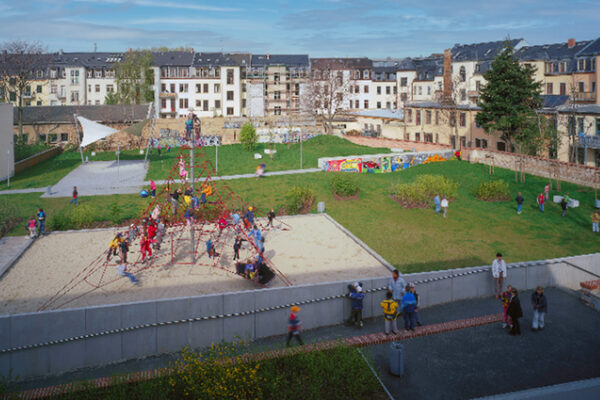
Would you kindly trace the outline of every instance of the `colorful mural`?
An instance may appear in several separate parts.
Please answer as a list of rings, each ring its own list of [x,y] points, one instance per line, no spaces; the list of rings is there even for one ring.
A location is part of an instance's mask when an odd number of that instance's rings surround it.
[[[370,155],[365,155],[360,158],[345,158],[341,157],[338,159],[319,159],[319,164],[323,171],[338,171],[351,172],[374,173],[387,173],[409,168],[415,165],[425,164],[435,162],[445,161],[452,156],[452,151],[441,152],[405,153]]]

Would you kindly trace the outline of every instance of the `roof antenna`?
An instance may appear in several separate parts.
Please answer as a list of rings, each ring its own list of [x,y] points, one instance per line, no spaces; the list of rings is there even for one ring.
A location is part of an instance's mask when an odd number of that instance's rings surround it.
[[[97,44],[95,41],[94,46],[94,53],[96,53],[97,49]]]

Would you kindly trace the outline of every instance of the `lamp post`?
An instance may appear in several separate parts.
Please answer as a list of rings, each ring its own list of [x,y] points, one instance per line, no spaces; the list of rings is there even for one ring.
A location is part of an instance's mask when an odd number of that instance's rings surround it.
[[[7,149],[7,161],[8,165],[7,174],[8,178],[7,183],[7,187],[10,187],[10,164],[11,166],[10,157],[10,149],[11,148]]]

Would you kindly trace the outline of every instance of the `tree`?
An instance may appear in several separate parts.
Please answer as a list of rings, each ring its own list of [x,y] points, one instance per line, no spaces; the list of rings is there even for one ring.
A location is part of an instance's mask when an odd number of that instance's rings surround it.
[[[107,105],[111,105],[118,104],[119,99],[117,94],[113,91],[106,94],[104,103]]]
[[[258,139],[255,128],[251,122],[246,122],[241,129],[240,136],[240,140],[245,150],[250,152],[254,150]]]
[[[326,134],[333,134],[333,123],[336,117],[341,114],[344,106],[349,102],[350,86],[350,80],[345,78],[343,70],[334,70],[335,66],[329,66],[325,65],[322,69],[313,70],[305,91],[301,97],[301,107],[304,112],[312,114],[316,119],[321,121]]]
[[[517,143],[520,154],[527,147],[527,143],[531,142],[531,135],[536,131],[535,126],[537,119],[535,112],[541,105],[541,82],[536,82],[534,78],[535,69],[527,65],[522,67],[514,56],[512,45],[508,41],[503,50],[496,56],[487,72],[483,75],[487,82],[481,91],[481,95],[477,105],[482,108],[475,120],[488,132],[499,131],[503,140],[509,144],[511,149]]]
[[[18,116],[17,118],[19,129],[19,141],[24,142],[22,119],[23,121],[23,101],[24,97],[34,99],[35,93],[31,87],[35,78],[39,79],[46,76],[45,72],[47,68],[49,59],[49,55],[45,53],[44,47],[37,42],[18,41],[6,42],[0,45],[0,85],[2,89],[0,92],[3,96],[0,100],[5,101],[17,101]]]
[[[154,101],[154,94],[152,88],[154,75],[151,69],[151,65],[153,58],[152,53],[146,50],[137,50],[126,53],[122,61],[114,64],[115,74],[115,79],[117,88],[116,99],[116,104],[142,104]]]

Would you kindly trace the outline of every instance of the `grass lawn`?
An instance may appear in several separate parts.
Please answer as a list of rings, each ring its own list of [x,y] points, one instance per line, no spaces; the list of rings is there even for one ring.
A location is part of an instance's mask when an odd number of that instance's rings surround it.
[[[282,205],[287,191],[295,185],[307,185],[315,191],[317,201],[324,201],[329,214],[404,273],[490,264],[496,252],[501,251],[508,262],[513,262],[589,253],[600,250],[599,238],[592,233],[590,217],[594,200],[594,190],[562,182],[563,191],[569,191],[572,198],[580,201],[581,207],[569,210],[565,218],[561,218],[559,205],[547,202],[545,214],[540,213],[535,202],[536,197],[548,180],[528,175],[525,183],[515,183],[514,172],[497,168],[495,175],[489,177],[486,166],[454,161],[416,166],[401,172],[386,174],[353,174],[361,190],[359,200],[338,201],[333,198],[330,185],[334,173],[316,173],[266,177],[261,179],[242,179],[216,183],[217,187],[227,185],[242,198],[256,206],[260,214],[265,215],[268,209]],[[435,214],[432,209],[404,209],[389,197],[392,185],[401,182],[410,182],[423,173],[444,175],[459,183],[458,198],[449,204],[448,219]],[[132,217],[150,200],[134,195],[83,197],[80,202],[94,205],[99,211],[98,220],[111,220],[110,207],[116,203],[122,210],[118,217],[124,219]],[[525,199],[523,213],[517,216],[515,200],[503,202],[486,202],[476,199],[473,194],[479,182],[490,179],[504,179],[510,186],[512,199],[521,190]],[[19,214],[25,218],[42,205],[47,211],[50,220],[53,213],[68,207],[68,199],[41,199],[38,194],[1,196],[13,204],[19,204]],[[25,234],[23,223],[9,234]]]
[[[254,173],[258,165],[263,162],[266,164],[266,172],[275,171],[300,169],[300,144],[275,144],[276,153],[271,160],[270,156],[264,153],[264,149],[269,149],[269,143],[257,145],[256,149],[252,152],[245,151],[240,144],[218,146],[218,176]],[[354,144],[345,139],[322,135],[309,140],[302,144],[302,168],[316,168],[318,158],[325,157],[385,153],[390,153],[390,148],[375,148]],[[163,152],[160,158],[154,150],[146,179],[162,180],[167,178],[172,167],[177,154],[177,149],[173,148],[170,153]],[[216,147],[205,147],[205,155],[216,167]],[[253,157],[255,153],[261,154],[264,158],[257,160]]]

